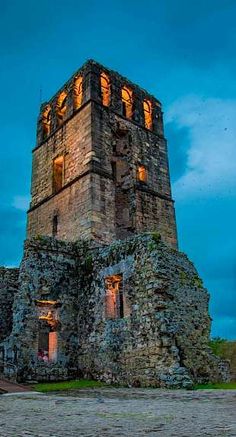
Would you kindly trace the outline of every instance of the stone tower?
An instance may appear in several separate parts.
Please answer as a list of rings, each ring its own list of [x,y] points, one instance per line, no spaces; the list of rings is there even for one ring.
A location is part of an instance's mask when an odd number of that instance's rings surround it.
[[[0,268],[0,372],[19,381],[63,380],[81,377],[134,386],[175,387],[192,387],[194,383],[212,382],[227,378],[227,365],[212,354],[208,346],[210,327],[208,309],[209,295],[193,265],[184,254],[175,249],[177,244],[173,202],[171,198],[166,141],[164,137],[161,105],[157,100],[119,75],[92,61],[88,61],[58,93],[52,100],[42,106],[38,124],[37,145],[33,153],[32,200],[28,216],[28,239],[25,243],[23,258],[19,269]]]
[[[149,231],[156,231],[161,234],[163,241],[173,247],[177,246],[175,215],[170,185],[166,140],[164,136],[161,103],[145,91],[118,74],[93,61],[88,61],[58,92],[50,101],[42,105],[38,122],[37,137],[37,144],[33,151],[32,198],[28,215],[28,238],[39,235],[54,236],[61,240],[75,241],[81,238],[94,239],[103,243],[109,243],[116,239],[123,239],[137,233]]]

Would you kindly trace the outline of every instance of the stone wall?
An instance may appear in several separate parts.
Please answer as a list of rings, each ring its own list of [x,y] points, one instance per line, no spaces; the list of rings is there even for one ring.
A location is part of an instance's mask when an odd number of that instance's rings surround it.
[[[66,187],[59,193],[29,212],[28,217],[28,237],[44,235],[45,236],[53,234],[53,219],[56,215],[58,224],[57,229],[57,235],[60,240],[68,241],[75,240],[77,235],[79,234],[81,238],[91,238],[91,225],[92,221],[91,200],[91,176],[87,173],[82,179],[74,181],[73,186]]]
[[[18,279],[19,269],[15,268],[8,268],[0,267],[0,342],[10,335],[12,328],[12,321],[13,317],[12,308],[15,294],[18,288]]]
[[[91,112],[90,105],[88,105],[73,117],[74,118],[53,135],[41,147],[34,149],[33,156],[32,187],[31,190],[32,195],[31,208],[28,214],[28,237],[40,235],[52,235],[53,227],[53,217],[58,216],[58,226],[57,235],[62,240],[74,240],[80,237],[85,238],[90,236],[91,220],[88,213],[92,210],[91,201],[91,176],[89,175],[91,154],[91,136],[89,133],[91,129]],[[53,160],[59,156],[64,156],[63,181],[63,187],[56,193],[53,192]]]
[[[145,91],[125,78],[93,61],[88,61],[47,104],[43,105],[38,123],[37,145],[33,152],[32,181],[31,193],[32,199],[28,216],[28,238],[40,235],[56,236],[59,240],[75,241],[81,238],[92,239],[107,244],[116,239],[123,239],[137,233],[147,231],[158,231],[165,242],[173,247],[177,246],[175,215],[170,185],[167,150],[167,144],[164,137],[162,111],[160,102]],[[133,100],[133,110],[132,117],[128,118],[123,115],[121,94],[124,86],[132,90]],[[102,104],[100,77],[105,71],[110,82],[110,102],[108,107]],[[59,189],[55,191],[53,161],[59,157],[63,157],[62,184]],[[73,98],[75,77],[82,77],[83,96],[80,108],[75,108]],[[145,98],[150,102],[152,109],[152,128],[145,128],[143,104]],[[50,127],[46,138],[42,130],[44,110],[48,104],[50,108]],[[64,91],[67,96],[62,119],[58,121],[58,99]],[[147,176],[146,181],[140,181],[137,177],[139,166],[144,166]],[[57,225],[55,232],[54,223],[55,216]]]
[[[66,379],[76,373],[75,365],[77,358],[77,329],[78,297],[78,280],[75,270],[75,251],[73,246],[68,243],[58,242],[53,239],[36,238],[31,241],[26,241],[23,260],[22,260],[19,278],[19,290],[14,303],[13,329],[11,335],[5,343],[5,356],[7,361],[5,372],[7,376],[12,376],[20,380],[30,379],[37,380],[57,380]],[[58,352],[56,362],[46,363],[37,359],[40,325],[38,307],[43,302],[56,302],[56,306],[59,317],[59,323],[57,327],[58,343]]]
[[[208,309],[209,296],[200,279],[192,263],[182,254],[161,242],[159,234],[151,233],[133,237],[124,241],[118,241],[108,246],[98,246],[92,241],[79,241],[75,243],[67,243],[48,238],[35,238],[26,242],[24,256],[21,266],[19,278],[19,291],[15,299],[12,335],[4,342],[6,359],[5,374],[14,376],[19,380],[29,379],[44,380],[60,380],[80,376],[129,385],[179,387],[190,387],[195,382],[200,382],[220,380],[223,373],[220,369],[220,360],[213,355],[208,347],[210,324]],[[57,359],[46,363],[38,358],[41,331],[42,315],[49,318],[49,310],[56,315]],[[110,300],[109,282],[113,278],[119,281],[119,302],[114,307],[114,301]],[[13,372],[12,362],[15,367]]]
[[[132,385],[189,387],[194,382],[203,382],[211,380],[220,380],[222,376],[218,359],[213,355],[208,347],[210,324],[208,309],[209,296],[193,265],[185,255],[164,245],[157,234],[133,237],[125,242],[116,242],[107,248],[99,249],[93,259],[90,280],[85,280],[83,298],[79,306],[78,323],[79,352],[78,363],[82,374],[110,382],[126,383]],[[117,274],[123,275],[123,293],[125,304],[130,310],[130,316],[114,320],[105,318],[105,278]]]
[[[110,242],[116,239],[122,239],[137,233],[148,231],[158,231],[165,242],[173,247],[177,246],[175,215],[170,186],[166,140],[162,137],[157,136],[154,132],[137,125],[131,121],[111,112],[106,108],[94,102],[92,106],[92,131],[94,158],[97,158],[94,167],[97,171],[95,182],[92,186],[92,194],[95,220],[92,224],[92,234],[101,241]],[[137,172],[140,165],[145,166],[147,173],[147,179],[145,183],[137,180]]]

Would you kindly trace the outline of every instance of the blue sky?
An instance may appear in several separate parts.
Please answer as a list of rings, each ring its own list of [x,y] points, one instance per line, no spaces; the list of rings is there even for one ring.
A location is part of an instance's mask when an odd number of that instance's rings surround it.
[[[0,265],[18,265],[22,254],[22,245],[25,234],[25,212],[29,201],[31,166],[31,151],[35,144],[35,128],[39,107],[41,90],[43,100],[49,99],[86,59],[92,58],[121,73],[148,90],[162,101],[165,113],[166,135],[168,140],[173,194],[175,199],[180,248],[193,260],[211,294],[212,335],[236,339],[236,141],[236,33],[235,28],[236,0],[148,0],[144,1],[122,0],[117,1],[43,0],[0,0],[0,46],[1,66],[0,70],[1,92],[0,118],[1,122],[0,139],[1,152],[0,221]]]

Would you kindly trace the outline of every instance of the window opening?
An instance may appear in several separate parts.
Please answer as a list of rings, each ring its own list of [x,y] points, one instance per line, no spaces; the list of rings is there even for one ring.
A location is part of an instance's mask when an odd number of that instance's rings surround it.
[[[66,113],[67,107],[66,100],[67,102],[67,93],[64,91],[62,91],[58,97],[56,107],[56,111],[57,117],[59,122],[62,122],[64,117]]]
[[[37,301],[38,311],[39,326],[38,341],[38,348],[37,357],[39,361],[49,362],[53,362],[57,361],[58,341],[58,335],[57,331],[58,323],[58,311],[55,305],[58,302],[50,301],[44,301],[40,300],[42,301]]]
[[[124,116],[131,119],[133,114],[133,105],[132,92],[129,88],[125,87],[123,87],[122,90],[122,111]]]
[[[74,109],[76,109],[80,108],[82,104],[83,90],[82,91],[83,80],[82,76],[77,76],[79,77],[75,77],[74,81],[73,94],[74,105]]]
[[[148,173],[146,167],[142,165],[140,165],[139,167],[138,165],[137,173],[137,177],[138,181],[145,183],[147,183],[148,175]]]
[[[48,357],[49,361],[54,362],[57,360],[57,332],[55,331],[51,331],[53,332],[49,332],[48,341]]]
[[[117,318],[124,318],[124,298],[123,294],[122,275],[113,275],[105,278],[105,288],[106,286],[105,297],[106,300],[105,305],[105,314],[106,318],[116,319]]]
[[[56,215],[53,217],[52,228],[52,233],[53,237],[56,237],[58,230],[58,215]]]
[[[103,72],[100,77],[101,88],[102,104],[105,106],[109,106],[110,102],[111,93],[110,90],[110,83],[109,78],[107,74]]]
[[[63,186],[64,172],[64,158],[65,157],[61,156],[53,160],[53,192],[55,193],[59,191],[62,187]]]
[[[152,106],[150,101],[148,100],[144,100],[143,103],[144,116],[145,126],[148,129],[152,129]]]
[[[50,134],[51,124],[51,109],[50,105],[46,105],[46,106],[43,112],[42,113],[42,120],[43,138],[44,138]]]

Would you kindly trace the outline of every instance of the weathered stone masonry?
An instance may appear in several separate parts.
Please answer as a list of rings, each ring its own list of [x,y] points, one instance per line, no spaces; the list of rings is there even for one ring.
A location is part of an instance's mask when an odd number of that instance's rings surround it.
[[[18,281],[19,269],[15,268],[8,268],[0,267],[0,373],[3,369],[5,357],[5,353],[4,348],[1,344],[2,341],[9,336],[12,330],[13,318],[13,307],[14,297],[18,289]]]
[[[203,286],[193,265],[186,256],[168,247],[161,242],[158,235],[149,234],[134,237],[123,242],[115,242],[108,247],[95,247],[93,242],[79,241],[75,243],[62,243],[49,238],[41,238],[26,242],[25,252],[20,271],[20,289],[15,300],[14,313],[14,324],[11,336],[5,343],[6,359],[10,362],[12,358],[12,350],[17,355],[15,376],[20,380],[52,380],[65,379],[77,376],[91,377],[109,382],[116,382],[129,385],[186,387],[197,381],[217,380],[222,378],[218,360],[211,353],[208,347],[210,320],[208,312],[209,295]],[[58,336],[58,350],[56,362],[45,363],[37,359],[38,345],[41,327],[38,318],[38,305],[40,301],[57,302],[59,321],[56,331]],[[119,318],[109,318],[106,313],[106,278],[121,274],[124,300],[124,316]],[[12,367],[6,367],[6,374],[13,375]]]
[[[18,281],[19,269],[15,268],[8,268],[0,267],[0,341],[7,337],[11,333],[12,327],[12,319],[13,317],[12,310],[15,293],[17,292],[18,288]]]
[[[28,213],[28,239],[25,243],[23,259],[19,269],[0,269],[0,372],[19,381],[30,380],[62,380],[77,377],[90,377],[108,382],[137,386],[191,387],[194,382],[216,381],[227,378],[227,368],[208,348],[210,321],[208,310],[209,296],[193,265],[184,254],[178,252],[174,206],[171,194],[166,140],[164,136],[161,104],[158,100],[125,78],[93,61],[88,61],[49,102],[42,105],[38,122],[37,143],[33,153],[32,185],[31,189],[32,199]]]
[[[159,101],[118,74],[107,69],[93,61],[89,61],[75,75],[47,104],[43,105],[38,124],[37,147],[33,150],[32,195],[31,206],[28,215],[28,237],[40,235],[53,235],[53,217],[58,216],[57,238],[64,240],[74,241],[80,238],[93,238],[98,241],[108,243],[117,238],[124,238],[138,232],[159,230],[165,242],[175,247],[177,243],[175,217],[170,185],[166,141],[164,137],[161,105]],[[63,179],[61,188],[55,193],[53,182],[53,163],[60,155],[63,159]],[[132,115],[128,118],[123,115],[122,88],[127,86],[132,94]],[[102,105],[102,98],[100,80],[103,72],[109,77],[110,89],[110,101],[109,106]],[[143,103],[147,97],[152,107],[152,128],[145,128]],[[77,76],[82,78],[82,90],[80,106],[74,106],[74,86]],[[51,108],[50,131],[44,132],[42,118],[48,104]],[[63,119],[58,118],[58,102],[62,93],[66,93],[64,108]],[[145,183],[137,179],[137,172],[140,164],[146,168],[148,176]]]

